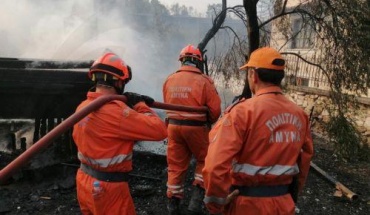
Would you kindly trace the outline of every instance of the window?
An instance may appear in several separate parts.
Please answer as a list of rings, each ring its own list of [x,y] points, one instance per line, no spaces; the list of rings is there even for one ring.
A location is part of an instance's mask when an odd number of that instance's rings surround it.
[[[307,23],[303,23],[302,19],[294,19],[292,22],[292,30],[293,34],[292,34],[291,49],[308,49],[313,47],[314,45],[313,40],[314,42],[314,32],[311,26]]]

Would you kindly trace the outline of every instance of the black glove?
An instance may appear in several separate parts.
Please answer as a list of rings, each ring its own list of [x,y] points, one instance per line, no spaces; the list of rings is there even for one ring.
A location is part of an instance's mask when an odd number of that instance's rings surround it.
[[[153,104],[155,100],[151,97],[145,95],[141,95],[142,98],[147,105],[150,106]]]
[[[125,96],[126,96],[127,100],[126,104],[130,107],[132,108],[138,103],[145,100],[143,99],[142,95],[136,93],[130,92],[126,92],[122,94]]]

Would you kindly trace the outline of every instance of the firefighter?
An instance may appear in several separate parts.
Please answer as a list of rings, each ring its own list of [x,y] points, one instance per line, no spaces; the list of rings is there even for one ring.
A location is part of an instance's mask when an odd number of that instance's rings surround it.
[[[107,103],[97,110],[91,113],[74,126],[73,137],[78,149],[78,157],[81,162],[76,178],[77,188],[77,195],[82,214],[104,215],[105,214],[132,215],[136,214],[132,198],[130,194],[128,183],[129,172],[132,170],[132,161],[134,141],[145,140],[150,140],[157,141],[165,139],[167,135],[166,127],[163,121],[158,117],[156,113],[149,108],[145,102],[149,104],[155,101],[152,98],[134,93],[128,92],[123,93],[125,85],[131,80],[131,69],[123,60],[113,53],[106,53],[94,62],[88,74],[91,79],[95,82],[95,89],[87,93],[87,99],[78,106],[77,111],[83,108],[90,103],[101,96],[107,95],[124,94],[127,98],[127,104],[115,100]],[[100,193],[93,193],[93,184],[99,184]]]
[[[232,107],[228,111],[214,126],[210,133],[210,144],[203,171],[204,182],[206,191],[204,201],[208,210],[212,214],[240,215],[245,213],[258,215],[271,214],[295,214],[295,206],[289,189],[294,177],[298,175],[299,181],[298,191],[301,191],[307,177],[313,152],[313,144],[310,131],[308,117],[303,110],[284,96],[280,87],[281,81],[284,76],[285,61],[275,49],[268,47],[264,47],[254,51],[246,64],[239,69],[247,71],[246,79],[254,96],[249,99],[242,99]],[[235,199],[230,201],[230,194],[239,194]]]
[[[168,133],[168,142],[167,155],[168,171],[167,196],[169,199],[168,206],[169,214],[174,215],[179,214],[179,205],[180,201],[184,196],[184,183],[187,169],[193,155],[197,163],[196,164],[192,192],[188,208],[189,212],[199,213],[202,209],[204,193],[202,170],[204,166],[204,159],[206,155],[209,143],[208,136],[210,128],[210,124],[215,122],[218,118],[221,112],[220,99],[212,79],[201,72],[200,67],[202,63],[202,56],[200,50],[191,45],[189,45],[182,49],[179,58],[181,65],[180,69],[168,77],[163,86],[163,92],[164,102],[177,105],[198,106],[207,106],[209,110],[208,114],[206,113],[181,112],[177,111],[167,111]]]

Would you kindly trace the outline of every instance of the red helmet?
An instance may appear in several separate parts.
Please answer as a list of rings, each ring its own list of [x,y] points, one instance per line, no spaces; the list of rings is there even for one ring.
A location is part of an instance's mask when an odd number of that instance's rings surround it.
[[[181,50],[179,58],[180,62],[184,57],[191,57],[195,58],[200,61],[204,60],[202,59],[202,55],[201,52],[198,48],[196,48],[192,45],[187,45],[186,47]]]
[[[97,73],[104,73],[112,76],[113,79],[117,80],[121,80],[127,83],[131,80],[132,75],[131,72],[131,68],[127,65],[125,63],[122,59],[113,53],[106,53],[95,61],[90,69],[88,75],[93,81],[95,78],[94,74]]]

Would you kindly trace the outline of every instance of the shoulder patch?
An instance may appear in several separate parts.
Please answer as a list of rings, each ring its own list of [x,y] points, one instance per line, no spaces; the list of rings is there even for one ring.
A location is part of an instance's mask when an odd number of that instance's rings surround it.
[[[130,114],[131,109],[128,107],[127,107],[123,109],[123,115],[126,119]]]

